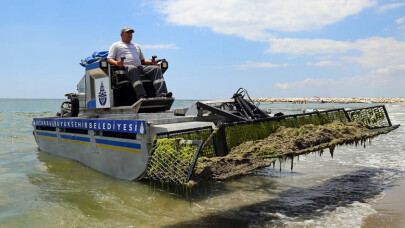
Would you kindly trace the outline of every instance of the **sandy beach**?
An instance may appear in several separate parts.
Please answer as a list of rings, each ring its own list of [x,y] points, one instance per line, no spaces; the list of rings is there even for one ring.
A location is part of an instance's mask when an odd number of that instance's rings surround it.
[[[372,207],[378,212],[371,215],[365,219],[362,226],[363,228],[380,227],[405,227],[405,200],[404,196],[405,188],[405,179],[401,179],[396,182],[392,188],[386,191],[382,199],[378,200],[376,204]]]
[[[303,103],[336,103],[405,103],[405,98],[334,98],[329,97],[325,98],[253,98],[252,100],[257,102],[282,102]]]

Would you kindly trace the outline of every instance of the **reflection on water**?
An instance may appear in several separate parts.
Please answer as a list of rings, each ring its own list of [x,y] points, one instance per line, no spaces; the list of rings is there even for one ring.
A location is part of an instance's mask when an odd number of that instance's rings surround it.
[[[272,189],[277,188],[270,179],[256,178],[230,182],[205,184],[187,193],[184,189],[177,189],[173,186],[162,186],[145,182],[127,181],[117,180],[94,171],[76,162],[38,151],[38,159],[44,167],[28,175],[29,182],[38,187],[36,199],[49,205],[57,206],[56,210],[52,207],[29,213],[42,213],[43,217],[62,209],[71,213],[86,216],[76,221],[69,221],[62,216],[58,216],[64,224],[77,225],[90,218],[96,224],[145,225],[149,224],[160,225],[174,224],[180,221],[186,221],[190,219],[194,219],[207,214],[236,206],[231,203],[241,197],[247,198],[239,200],[239,205],[247,205],[253,202],[250,198],[255,196],[259,190],[263,195],[255,200],[259,203],[264,195],[268,200],[269,195],[274,195]]]
[[[39,187],[38,196],[39,200],[54,204],[59,204],[68,209],[73,213],[83,215],[96,221],[101,221],[111,223],[120,223],[131,218],[137,218],[137,223],[142,224],[142,220],[148,221],[148,214],[153,214],[150,204],[155,204],[156,199],[159,199],[158,203],[165,205],[170,198],[165,191],[155,191],[149,185],[142,182],[124,181],[111,178],[90,169],[77,162],[72,161],[54,156],[43,152],[38,152],[38,158],[46,167],[46,171],[33,173],[28,176],[30,183]]]
[[[294,171],[290,170],[290,161],[263,169],[251,175],[224,182],[210,183],[194,189],[190,192],[154,183],[117,180],[96,172],[76,162],[38,151],[32,133],[31,121],[33,117],[54,115],[59,107],[60,100],[0,100],[0,178],[0,227],[81,227],[85,226],[100,227],[118,227],[163,226],[175,227],[192,226],[232,226],[236,227],[255,226],[307,227],[335,225],[360,226],[363,219],[375,212],[371,206],[397,179],[405,176],[405,148],[404,139],[405,131],[402,126],[389,134],[377,136],[368,147],[344,146],[336,148],[333,159],[326,152],[322,157],[315,153],[301,156],[293,161]],[[366,105],[318,104],[301,105],[264,103],[261,107],[288,113],[295,113],[303,110],[339,108],[348,106],[358,108]],[[405,124],[405,105],[388,105],[388,110],[394,123]],[[182,101],[176,104],[178,108],[187,107],[192,101]]]
[[[396,175],[403,172],[397,170],[383,169],[371,169],[365,169],[348,174],[339,176],[317,186],[306,188],[295,187],[282,192],[274,199],[257,203],[227,211],[223,213],[212,215],[183,223],[175,224],[174,227],[201,225],[208,226],[226,225],[231,224],[238,227],[273,225],[279,225],[280,218],[279,214],[298,220],[307,220],[322,216],[325,214],[335,210],[340,207],[346,207],[356,202],[365,203],[383,191],[381,180],[382,174]]]

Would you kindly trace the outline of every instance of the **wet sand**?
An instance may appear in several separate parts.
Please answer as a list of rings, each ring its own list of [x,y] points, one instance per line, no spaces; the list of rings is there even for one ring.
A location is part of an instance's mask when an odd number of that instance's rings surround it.
[[[373,208],[378,212],[371,215],[364,220],[362,226],[363,228],[380,227],[396,227],[401,228],[405,227],[405,199],[404,195],[405,189],[405,179],[401,179],[394,183],[393,187],[385,192],[385,194],[382,199],[378,200]]]

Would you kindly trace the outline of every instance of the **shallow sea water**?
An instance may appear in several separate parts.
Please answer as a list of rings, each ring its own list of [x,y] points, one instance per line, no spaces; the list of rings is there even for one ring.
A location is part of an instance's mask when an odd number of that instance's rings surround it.
[[[206,184],[187,193],[184,189],[145,182],[127,181],[118,180],[99,173],[76,162],[38,151],[32,132],[31,120],[35,117],[54,116],[60,106],[61,100],[34,100],[0,99],[0,227],[157,227],[161,226],[170,227],[228,226],[237,227],[361,227],[367,217],[377,215],[377,211],[373,208],[397,182],[405,177],[405,149],[404,130],[402,126],[388,134],[379,136],[364,147],[351,145],[336,148],[333,159],[327,150],[322,154],[314,153],[278,163],[273,167],[262,169],[251,175],[224,182]],[[261,108],[288,114],[316,109],[320,110],[343,107],[352,108],[366,107],[373,104],[313,104],[261,103]],[[386,104],[393,124],[405,125],[405,105]],[[193,101],[184,100],[175,102],[174,108],[188,107]],[[399,196],[404,201],[405,193]],[[291,172],[291,161],[295,167]],[[398,226],[393,220],[391,226]]]

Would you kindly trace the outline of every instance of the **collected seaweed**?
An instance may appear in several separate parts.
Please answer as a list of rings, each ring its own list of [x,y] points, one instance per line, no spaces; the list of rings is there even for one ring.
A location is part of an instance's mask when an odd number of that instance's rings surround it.
[[[370,140],[380,134],[385,133],[397,127],[385,128],[375,130],[371,130],[361,123],[357,122],[349,122],[343,123],[339,121],[335,121],[324,125],[305,124],[300,127],[289,127],[281,126],[266,138],[259,140],[246,141],[237,146],[233,147],[227,156],[223,157],[206,158],[200,157],[195,168],[193,179],[198,181],[217,180],[224,180],[236,176],[248,174],[259,168],[269,166],[273,163],[275,158],[285,158],[316,151],[320,151],[327,148],[333,153],[334,148],[339,145],[354,144],[358,144],[365,145],[366,141]]]
[[[233,177],[251,173],[260,168],[270,166],[277,158],[284,162],[288,157],[293,161],[294,157],[298,155],[316,151],[322,153],[324,149],[328,148],[332,155],[336,146],[347,144],[363,145],[377,135],[388,132],[398,127],[392,125],[384,106],[376,106],[372,107],[352,110],[337,109],[292,115],[265,118],[251,121],[243,121],[219,124],[216,128],[199,128],[165,133],[155,136],[153,151],[148,167],[146,178],[157,181],[192,186],[199,182],[211,180],[218,181],[225,180]],[[194,145],[188,145],[183,142],[194,142]]]

